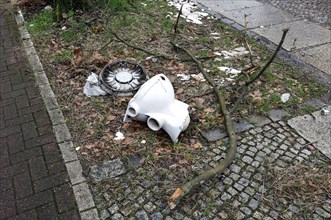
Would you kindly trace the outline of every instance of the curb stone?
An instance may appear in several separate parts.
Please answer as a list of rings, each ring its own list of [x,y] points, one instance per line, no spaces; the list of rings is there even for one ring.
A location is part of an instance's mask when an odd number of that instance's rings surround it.
[[[85,178],[82,174],[82,168],[76,152],[74,148],[71,135],[64,121],[64,118],[61,110],[59,107],[56,99],[44,70],[27,29],[24,24],[25,23],[23,15],[20,9],[18,9],[15,17],[27,56],[35,76],[36,82],[51,120],[54,133],[62,155],[63,160],[64,160],[73,190],[75,198],[79,211],[82,220],[91,220],[100,219],[90,190]]]

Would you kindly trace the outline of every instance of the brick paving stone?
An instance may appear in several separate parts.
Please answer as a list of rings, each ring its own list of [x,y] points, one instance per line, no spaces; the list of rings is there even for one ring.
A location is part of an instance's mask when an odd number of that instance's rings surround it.
[[[78,219],[80,218],[72,188],[68,184],[68,175],[57,144],[56,144],[50,120],[43,102],[32,71],[24,56],[25,54],[24,50],[21,46],[18,29],[12,13],[4,9],[9,5],[2,0],[0,10],[0,131],[0,219]]]

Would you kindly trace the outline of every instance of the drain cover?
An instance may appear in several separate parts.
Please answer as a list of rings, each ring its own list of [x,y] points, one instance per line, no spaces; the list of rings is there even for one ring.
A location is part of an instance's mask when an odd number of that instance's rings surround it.
[[[141,85],[147,81],[149,77],[143,67],[135,63],[127,61],[119,61],[121,62],[116,62],[108,65],[101,71],[100,76],[101,85],[104,90],[111,94],[119,96],[129,96],[133,95],[139,89]]]

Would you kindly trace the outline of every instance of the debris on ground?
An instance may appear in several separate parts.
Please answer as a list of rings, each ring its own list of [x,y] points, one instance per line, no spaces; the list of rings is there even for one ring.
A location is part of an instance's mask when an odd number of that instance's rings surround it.
[[[289,100],[290,96],[290,93],[285,93],[281,95],[281,102],[285,103]]]
[[[118,141],[126,139],[125,138],[124,134],[122,132],[118,131],[118,133],[117,131],[113,140]]]
[[[183,17],[188,22],[190,22],[196,24],[202,24],[202,22],[201,20],[209,15],[208,13],[202,12],[198,10],[196,3],[193,2],[188,0],[189,1],[182,1],[168,0],[169,5],[172,6],[176,7],[178,10],[182,7],[181,17]],[[176,17],[175,18],[179,15],[178,14],[174,16]]]
[[[100,86],[100,82],[98,77],[99,76],[92,72],[88,77],[86,80],[86,82],[84,88],[84,94],[88,97],[95,96],[99,96],[106,95],[107,93],[107,92],[103,90]]]
[[[143,122],[147,122],[148,127],[153,131],[157,131],[161,129],[165,130],[169,135],[173,142],[177,142],[179,134],[187,128],[190,122],[190,119],[188,109],[189,106],[185,103],[175,99],[175,95],[173,87],[169,79],[164,74],[160,74],[149,79],[146,83],[142,85],[134,97],[129,102],[124,119],[124,123],[130,119],[134,119]]]

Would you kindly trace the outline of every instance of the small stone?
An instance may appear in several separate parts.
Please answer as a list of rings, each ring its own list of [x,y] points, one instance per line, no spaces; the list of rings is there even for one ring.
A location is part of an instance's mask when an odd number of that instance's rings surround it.
[[[218,140],[220,140],[228,135],[220,129],[213,129],[215,130],[205,131],[204,131],[201,133],[204,138],[209,142],[214,142]]]
[[[141,167],[141,158],[138,156],[132,155],[127,158],[128,164],[128,165],[134,167],[132,168],[139,169],[137,168]]]
[[[289,210],[290,210],[295,213],[296,213],[296,214],[300,212],[300,211],[298,207],[292,204],[290,205],[289,206]]]
[[[233,180],[227,177],[223,180],[224,184],[228,185],[231,185],[233,181]]]
[[[124,218],[121,214],[117,213],[116,213],[110,218],[113,220],[124,220]]]
[[[293,213],[288,211],[289,212],[284,213],[283,216],[284,219],[292,219],[293,215]]]
[[[103,220],[108,219],[110,216],[109,212],[105,209],[101,211],[100,212],[100,219]]]
[[[275,211],[270,211],[269,215],[274,219],[278,219],[279,213]]]
[[[237,133],[242,132],[254,127],[255,126],[251,124],[245,120],[241,119],[240,118],[237,122],[233,122],[233,128],[236,134]]]
[[[120,159],[116,159],[114,160],[108,161],[101,163],[103,164],[94,165],[90,167],[90,172],[89,174],[93,182],[98,182],[103,180],[107,178],[112,178],[116,177],[125,173],[126,171],[125,167],[123,163]]]
[[[240,184],[244,186],[248,186],[249,184],[249,180],[244,178],[242,178],[237,182]]]
[[[252,158],[248,156],[244,156],[242,159],[242,161],[249,164],[252,163],[253,159]]]
[[[220,211],[222,212],[218,213],[218,216],[222,219],[228,219],[228,216],[226,212],[224,211]]]
[[[141,204],[142,203],[146,200],[141,196],[137,199],[137,202]]]
[[[253,124],[259,127],[261,127],[267,124],[271,123],[270,119],[266,118],[267,117],[257,115],[253,115],[253,116],[248,117],[248,121]],[[258,130],[257,132],[259,133]]]
[[[224,193],[221,197],[222,200],[224,201],[228,200],[232,198],[231,195],[227,194],[229,193]]]
[[[235,173],[231,173],[229,176],[231,179],[235,181],[239,179],[240,177],[241,176]]]
[[[244,192],[242,192],[239,196],[239,200],[241,203],[245,203],[249,200],[250,196]]]
[[[239,211],[236,213],[236,219],[239,220],[243,219],[247,216],[246,215]]]
[[[116,203],[114,204],[110,207],[109,206],[108,210],[111,214],[115,214],[119,209],[118,205]]]
[[[111,200],[111,196],[107,193],[104,193],[103,196],[104,197],[106,201],[110,201]]]
[[[156,206],[151,202],[148,202],[148,203],[144,205],[144,209],[148,212],[153,212],[151,211],[155,210]]]
[[[239,184],[235,183],[234,185],[234,189],[235,187],[238,191],[242,191],[244,188],[245,187]]]
[[[232,164],[229,168],[232,172],[237,173],[239,173],[241,168],[235,164]]]
[[[258,201],[254,199],[251,199],[248,205],[250,205],[248,206],[254,210],[257,209],[257,208],[259,205]]]
[[[151,217],[152,220],[162,220],[163,219],[163,215],[159,212],[156,212],[152,214]]]
[[[282,118],[286,116],[290,116],[290,114],[284,110],[278,109],[273,109],[275,110],[270,110],[268,113],[270,119],[274,122],[281,120]]]
[[[231,194],[233,196],[237,194],[238,193],[233,187],[229,187],[227,190],[227,192]]]
[[[136,216],[138,220],[148,220],[149,218],[145,210],[141,210],[139,211],[134,215]]]
[[[258,220],[262,220],[264,218],[263,214],[257,211],[255,213],[254,211],[253,217]]]
[[[251,215],[252,211],[247,207],[241,207],[240,209],[244,214],[245,212],[246,217],[247,216]]]
[[[132,213],[133,209],[132,211],[132,207],[129,206],[125,208],[121,211],[123,215],[127,217],[128,216]]]

